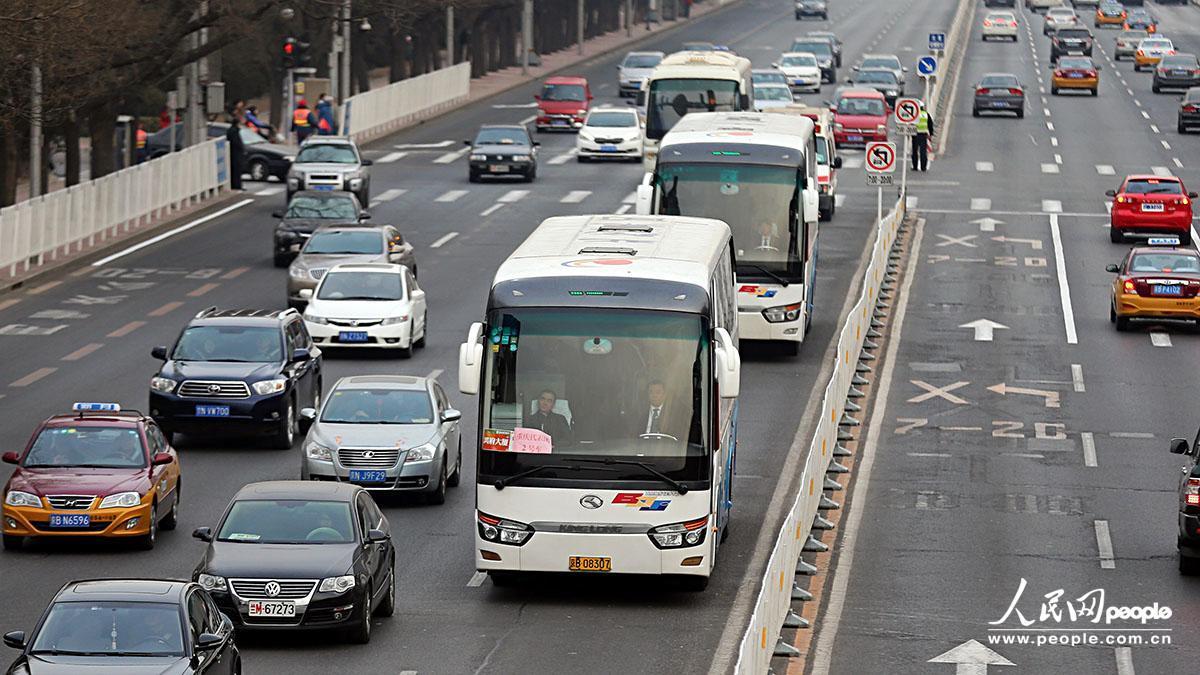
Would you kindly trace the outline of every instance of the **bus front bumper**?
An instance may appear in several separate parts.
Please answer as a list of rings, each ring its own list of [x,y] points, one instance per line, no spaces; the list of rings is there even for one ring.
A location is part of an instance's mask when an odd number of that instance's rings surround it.
[[[480,571],[544,572],[572,572],[571,561],[572,557],[586,559],[585,567],[592,566],[609,567],[607,571],[574,571],[579,574],[659,574],[709,576],[711,568],[709,534],[699,545],[668,549],[658,549],[645,533],[608,535],[600,534],[579,534],[538,531],[522,546],[510,546],[487,541],[476,532],[476,569]]]
[[[795,320],[779,322],[770,322],[766,320],[761,308],[753,308],[739,307],[739,317],[738,322],[739,339],[746,340],[785,341],[802,342],[805,334],[804,324],[806,315],[802,312]]]

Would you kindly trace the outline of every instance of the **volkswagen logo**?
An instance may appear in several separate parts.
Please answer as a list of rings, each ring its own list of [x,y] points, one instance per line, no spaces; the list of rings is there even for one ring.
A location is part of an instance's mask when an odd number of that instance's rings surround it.
[[[220,393],[221,389],[220,385],[215,383],[208,385],[207,389],[208,393],[212,394],[216,394]]]
[[[604,503],[602,499],[595,495],[584,495],[578,502],[585,508],[594,510],[600,508]]]
[[[362,457],[365,459],[373,459],[375,456],[375,452],[370,450],[363,452]]]
[[[281,591],[280,584],[276,581],[270,581],[265,584],[264,589],[265,594],[269,597],[275,597],[279,595]]]

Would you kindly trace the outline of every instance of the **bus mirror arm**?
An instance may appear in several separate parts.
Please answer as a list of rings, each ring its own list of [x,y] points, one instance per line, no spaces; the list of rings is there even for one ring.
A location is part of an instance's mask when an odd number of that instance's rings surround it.
[[[483,346],[481,342],[484,327],[482,323],[476,322],[471,325],[467,341],[460,345],[459,356],[459,388],[462,393],[472,395],[478,393],[483,355]]]
[[[727,330],[722,327],[715,328],[717,382],[721,398],[735,398],[739,396],[740,384],[740,356]]]

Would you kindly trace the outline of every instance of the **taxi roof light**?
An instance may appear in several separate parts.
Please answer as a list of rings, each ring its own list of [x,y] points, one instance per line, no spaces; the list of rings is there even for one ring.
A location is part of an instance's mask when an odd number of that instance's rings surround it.
[[[75,402],[72,406],[72,410],[76,412],[120,412],[122,407],[117,403],[87,402]]]

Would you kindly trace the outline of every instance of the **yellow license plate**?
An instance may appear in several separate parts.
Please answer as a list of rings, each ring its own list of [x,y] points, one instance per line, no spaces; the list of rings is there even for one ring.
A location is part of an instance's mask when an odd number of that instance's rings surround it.
[[[611,558],[605,557],[569,556],[568,570],[573,571],[596,572],[610,572],[612,568],[611,565]]]

